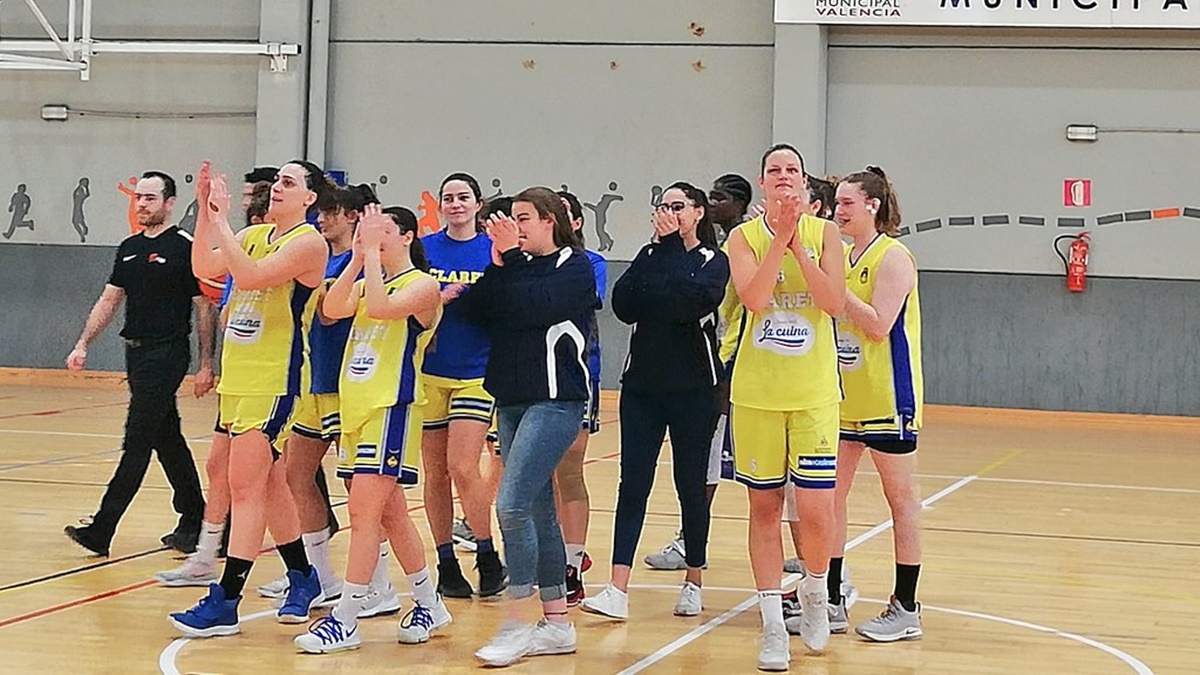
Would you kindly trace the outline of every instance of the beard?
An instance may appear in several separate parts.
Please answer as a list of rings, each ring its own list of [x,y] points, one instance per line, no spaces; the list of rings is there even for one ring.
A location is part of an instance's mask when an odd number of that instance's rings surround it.
[[[149,213],[138,212],[137,216],[139,225],[146,228],[155,227],[163,224],[166,220],[167,212],[164,210],[155,212]]]

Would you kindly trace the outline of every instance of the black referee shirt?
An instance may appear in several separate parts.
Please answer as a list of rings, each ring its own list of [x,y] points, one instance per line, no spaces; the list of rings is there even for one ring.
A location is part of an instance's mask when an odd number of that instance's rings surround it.
[[[140,233],[127,238],[119,245],[109,283],[124,290],[126,297],[126,313],[125,324],[120,334],[124,339],[153,340],[187,337],[191,333],[192,298],[200,294],[198,283],[192,272],[191,263],[192,237],[174,225],[152,238]]]

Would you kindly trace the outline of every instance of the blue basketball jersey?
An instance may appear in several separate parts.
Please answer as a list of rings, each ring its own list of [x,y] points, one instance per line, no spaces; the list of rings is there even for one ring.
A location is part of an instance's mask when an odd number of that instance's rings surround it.
[[[586,253],[591,263],[596,282],[597,295],[602,306],[606,298],[607,276],[607,263],[605,258],[596,252],[587,249]],[[588,360],[589,374],[592,382],[596,383],[600,382],[602,364],[598,325],[594,325],[588,347]]]
[[[424,357],[423,372],[433,376],[455,379],[476,379],[485,377],[490,344],[486,331],[467,321],[460,310],[457,300],[444,306],[444,314]],[[491,240],[481,232],[468,241],[453,240],[444,230],[422,238],[430,268],[429,272],[440,284],[442,288],[455,284],[473,285],[491,262]]]
[[[329,325],[324,325],[318,317],[313,320],[309,336],[312,373],[311,392],[317,394],[337,393],[343,357],[353,321],[353,317],[343,319]],[[352,251],[348,250],[338,255],[330,255],[325,274],[325,290],[329,288],[350,262],[352,255]]]

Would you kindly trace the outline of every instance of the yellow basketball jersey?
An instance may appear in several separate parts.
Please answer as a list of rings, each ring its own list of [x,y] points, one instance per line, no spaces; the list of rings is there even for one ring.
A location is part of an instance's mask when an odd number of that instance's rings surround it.
[[[720,340],[718,355],[721,363],[727,365],[736,353],[741,334],[743,315],[744,311],[737,295],[736,288],[731,277],[727,284],[726,291],[718,310],[719,323],[725,328]],[[728,243],[722,245],[722,251],[728,255]]]
[[[835,331],[832,318],[816,305],[796,258],[789,252],[784,257],[769,306],[762,314],[745,311],[731,383],[731,399],[734,404],[757,409],[783,411],[805,410],[837,403],[841,397],[839,385]],[[828,221],[805,214],[800,220],[798,232],[802,246],[818,264],[823,253],[824,231]],[[764,258],[774,235],[761,216],[742,225],[741,230],[759,262]]]
[[[379,409],[410,403],[424,404],[421,382],[421,371],[426,349],[442,316],[440,303],[433,325],[424,328],[413,315],[403,320],[383,320],[370,318],[367,313],[366,300],[363,293],[364,281],[355,282],[359,300],[343,359],[339,386],[342,429],[358,429]],[[418,280],[433,277],[414,268],[384,282],[389,295],[402,290]]]
[[[923,409],[923,381],[921,351],[921,318],[918,288],[915,283],[887,337],[881,341],[870,340],[859,327],[848,321],[838,322],[838,357],[845,397],[841,407],[841,420],[861,423],[864,431],[902,431],[897,426],[901,417],[908,418],[911,432],[920,428]],[[847,265],[847,288],[862,301],[869,304],[874,293],[879,265],[890,250],[897,248],[912,259],[912,254],[901,242],[880,234],[854,261],[851,247],[846,247]]]
[[[246,290],[239,288],[234,278],[234,289],[227,306],[229,319],[224,334],[219,393],[231,395],[265,395],[270,396],[299,395],[306,362],[308,328],[315,311],[316,296],[313,290],[293,280],[268,289]],[[263,260],[276,253],[290,241],[310,234],[320,236],[314,226],[305,223],[272,240],[277,227],[272,224],[255,225],[246,230],[242,240],[242,247],[253,260]]]

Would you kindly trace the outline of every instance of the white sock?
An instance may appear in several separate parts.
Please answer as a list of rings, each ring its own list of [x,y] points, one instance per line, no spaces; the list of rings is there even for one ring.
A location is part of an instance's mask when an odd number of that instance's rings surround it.
[[[348,627],[356,625],[358,615],[365,605],[368,592],[368,586],[344,582],[343,593],[338,603],[332,612],[338,620]]]
[[[389,547],[387,542],[380,543],[379,556],[370,584],[371,587],[379,590],[383,590],[390,586],[389,571],[388,567]]]
[[[782,605],[782,591],[778,589],[773,590],[759,591],[760,610],[764,627],[766,630],[774,627],[783,628],[784,624]]]
[[[204,521],[202,525],[197,545],[196,556],[199,561],[210,563],[215,563],[217,552],[221,544],[224,527],[224,523],[215,524]]]
[[[332,581],[335,576],[330,564],[328,549],[328,544],[330,537],[328,527],[316,532],[302,534],[302,539],[307,557],[318,572],[319,578],[326,582]]]
[[[416,602],[427,608],[433,607],[438,603],[436,588],[431,579],[427,566],[418,572],[407,576],[410,587]]]
[[[828,592],[827,585],[827,580],[828,572],[819,574],[808,572],[807,576],[799,583],[799,589],[801,593],[814,592]]]
[[[585,546],[581,544],[566,544],[565,547],[566,550],[567,564],[582,572],[582,566],[584,558]]]

